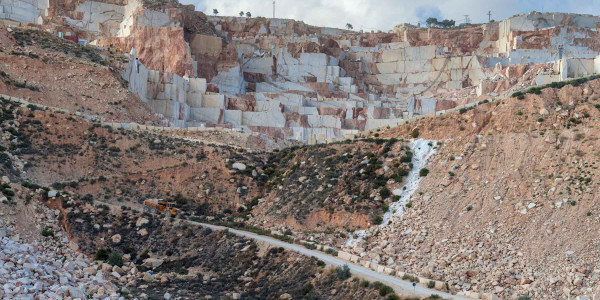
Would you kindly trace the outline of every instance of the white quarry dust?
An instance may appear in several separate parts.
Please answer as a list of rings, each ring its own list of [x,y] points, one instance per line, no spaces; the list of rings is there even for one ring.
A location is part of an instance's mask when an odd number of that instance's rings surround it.
[[[399,201],[393,202],[390,206],[389,211],[383,216],[383,220],[380,226],[386,226],[391,218],[394,216],[401,216],[404,211],[405,205],[410,202],[412,196],[419,186],[421,178],[419,173],[422,168],[424,168],[428,160],[435,152],[436,142],[422,139],[420,139],[415,141],[411,142],[410,147],[413,154],[413,160],[412,158],[413,167],[407,176],[405,185],[403,189],[395,190],[394,189],[393,194],[400,197]]]
[[[394,202],[390,205],[389,210],[383,217],[382,224],[367,230],[380,227],[387,226],[392,217],[398,217],[402,216],[406,204],[410,202],[411,197],[418,188],[421,178],[419,173],[422,168],[424,168],[429,159],[435,152],[434,148],[438,142],[422,139],[411,141],[410,148],[413,155],[412,161],[413,167],[409,172],[404,186],[402,189],[394,190],[393,194],[400,197],[399,201]],[[359,241],[363,239],[365,235],[365,230],[360,230],[351,235],[345,246],[350,247],[354,246]]]

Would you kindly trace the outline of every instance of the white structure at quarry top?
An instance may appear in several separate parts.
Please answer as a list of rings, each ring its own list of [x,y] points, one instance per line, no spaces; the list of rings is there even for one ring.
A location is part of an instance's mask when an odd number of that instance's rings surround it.
[[[4,19],[22,23],[27,23],[42,24],[42,16],[48,16],[49,0],[0,0],[0,20]]]

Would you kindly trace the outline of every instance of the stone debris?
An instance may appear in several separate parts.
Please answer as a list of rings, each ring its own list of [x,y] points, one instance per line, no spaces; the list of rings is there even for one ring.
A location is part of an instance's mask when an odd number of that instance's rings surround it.
[[[111,280],[108,274],[98,269],[99,262],[95,262],[84,255],[64,246],[58,234],[55,233],[56,237],[47,237],[31,243],[23,243],[18,241],[14,235],[10,235],[0,238],[0,299],[85,299],[91,297],[98,299],[125,299],[117,293],[118,288]],[[2,229],[7,230],[2,223]]]

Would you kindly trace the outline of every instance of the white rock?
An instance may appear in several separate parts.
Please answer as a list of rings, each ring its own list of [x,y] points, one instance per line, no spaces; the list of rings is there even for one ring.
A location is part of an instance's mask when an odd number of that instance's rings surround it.
[[[245,164],[241,163],[234,163],[232,166],[233,168],[238,170],[243,171],[247,168]]]
[[[120,243],[121,239],[121,235],[120,234],[116,234],[111,237],[112,242],[116,244]]]

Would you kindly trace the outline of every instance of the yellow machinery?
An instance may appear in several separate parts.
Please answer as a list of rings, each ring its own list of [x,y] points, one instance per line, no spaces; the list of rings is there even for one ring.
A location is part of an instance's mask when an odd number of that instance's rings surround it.
[[[144,201],[144,206],[143,211],[149,213],[168,216],[176,216],[179,214],[179,210],[176,207],[175,203],[166,201],[162,199],[149,199]]]

